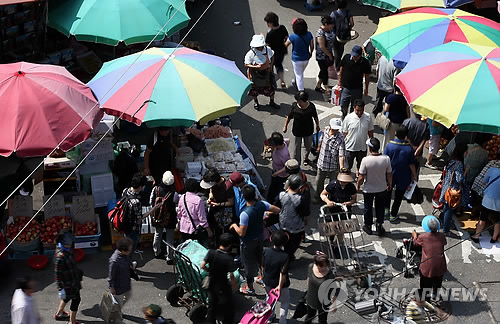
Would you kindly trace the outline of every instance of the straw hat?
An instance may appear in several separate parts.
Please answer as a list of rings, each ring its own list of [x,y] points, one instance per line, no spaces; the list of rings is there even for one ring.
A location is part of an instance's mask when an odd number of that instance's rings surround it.
[[[339,181],[346,182],[353,182],[354,180],[350,173],[339,173],[337,177],[338,182]]]

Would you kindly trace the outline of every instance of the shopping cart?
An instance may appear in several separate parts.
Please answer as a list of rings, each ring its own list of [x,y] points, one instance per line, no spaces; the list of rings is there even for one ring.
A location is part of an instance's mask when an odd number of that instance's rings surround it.
[[[196,241],[192,240],[188,240],[180,245],[176,248],[164,241],[168,248],[173,250],[175,264],[174,273],[177,278],[176,283],[169,288],[166,293],[166,299],[172,306],[177,307],[182,306],[187,308],[186,315],[193,323],[198,323],[204,320],[207,314],[208,308],[208,291],[202,287],[203,279],[209,274],[199,267],[202,262],[208,251],[208,250]],[[235,271],[234,274],[238,286],[240,282],[239,271]]]

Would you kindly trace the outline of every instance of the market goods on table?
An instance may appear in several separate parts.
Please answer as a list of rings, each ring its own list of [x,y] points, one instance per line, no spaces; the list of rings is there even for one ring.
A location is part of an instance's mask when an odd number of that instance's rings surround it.
[[[204,139],[228,138],[232,138],[232,133],[230,128],[225,126],[219,125],[214,125],[203,130]]]
[[[40,224],[34,219],[23,232],[17,237],[16,242],[29,242],[38,239],[40,235],[41,229]],[[18,234],[29,221],[30,217],[15,217],[13,223],[7,226],[7,239],[11,240]]]
[[[488,159],[491,160],[495,159],[496,157],[497,152],[500,150],[500,135],[494,135],[488,142],[485,148],[488,152]]]
[[[95,222],[88,222],[80,224],[81,223],[75,222],[74,227],[74,236],[85,236],[94,235],[98,234],[97,223]]]
[[[55,216],[44,221],[41,225],[41,241],[44,245],[45,248],[49,244],[55,244],[58,233],[61,229],[72,229],[72,221],[71,217],[67,216]]]
[[[209,139],[205,140],[206,149],[209,154],[219,152],[236,152],[236,147],[234,142],[232,138],[219,138],[215,139]]]

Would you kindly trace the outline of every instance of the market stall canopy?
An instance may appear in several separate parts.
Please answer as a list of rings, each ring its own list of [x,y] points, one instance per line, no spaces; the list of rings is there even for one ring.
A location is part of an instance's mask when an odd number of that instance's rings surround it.
[[[397,67],[402,68],[407,64],[411,55],[451,41],[456,41],[494,47],[500,46],[500,24],[486,18],[468,13],[458,9],[419,8],[381,19],[376,32],[372,37],[373,44],[386,58],[392,59]]]
[[[166,34],[171,35],[188,25],[189,19],[183,0],[52,0],[49,6],[49,26],[68,36],[73,35],[79,40],[106,44],[114,46],[123,41],[126,45],[151,41],[167,22],[169,21],[157,40],[163,39]]]
[[[474,2],[474,0],[364,0],[361,2],[365,5],[368,5],[387,10],[393,12],[403,9],[409,9],[423,7],[431,7],[446,8],[450,7],[454,8],[468,3]]]
[[[500,134],[500,48],[495,48],[457,42],[451,42],[413,55],[406,67],[397,77],[396,81],[409,103],[413,104],[414,111],[439,122],[447,127],[457,124],[461,130]]]
[[[64,67],[48,65],[41,65],[22,62],[0,65],[0,155],[9,156],[15,152],[18,157],[46,156],[64,139],[64,141],[60,146],[61,150],[67,151],[88,138],[93,127],[97,125],[103,115],[101,110],[93,107],[98,104],[91,90],[84,84],[71,75]],[[76,126],[84,118],[83,122]]]
[[[105,112],[111,115],[119,116],[123,113],[122,118],[140,125],[143,121],[148,127],[169,126],[189,126],[196,121],[203,123],[216,118],[234,113],[241,104],[251,85],[250,81],[246,78],[232,61],[186,48],[150,48],[143,52],[127,56],[105,63],[99,72],[88,84],[95,94]]]

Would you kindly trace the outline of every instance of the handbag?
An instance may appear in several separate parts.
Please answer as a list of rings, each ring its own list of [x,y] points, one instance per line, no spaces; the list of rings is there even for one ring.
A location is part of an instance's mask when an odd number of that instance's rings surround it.
[[[461,198],[461,191],[462,190],[458,189],[451,188],[451,182],[452,182],[456,166],[456,164],[455,163],[448,185],[449,186],[444,195],[444,198],[450,208],[454,209],[455,208],[460,204]]]
[[[101,316],[105,323],[113,323],[121,317],[121,309],[120,305],[114,296],[110,292],[106,291],[103,295],[100,305]]]
[[[186,201],[186,195],[184,195],[184,203],[186,211],[195,230],[193,233],[196,237],[198,241],[206,241],[208,238],[208,232],[204,227],[199,225],[197,228],[188,208]]]
[[[375,120],[376,124],[384,130],[387,130],[390,126],[391,122],[389,118],[382,112],[381,112],[376,115]]]

